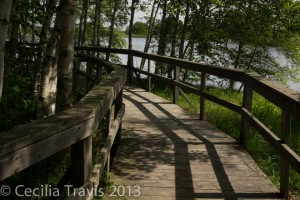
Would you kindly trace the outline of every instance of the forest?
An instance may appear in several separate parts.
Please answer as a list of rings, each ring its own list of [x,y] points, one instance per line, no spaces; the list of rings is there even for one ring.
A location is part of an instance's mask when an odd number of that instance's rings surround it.
[[[260,74],[282,83],[292,80],[297,82],[299,78],[300,8],[300,2],[292,0],[272,0],[264,1],[242,0],[237,1],[217,0],[188,0],[172,1],[164,0],[142,1],[134,0],[130,2],[123,0],[46,0],[16,1],[6,0],[1,3],[0,19],[1,17],[0,87],[1,111],[0,115],[1,131],[18,124],[50,115],[70,107],[74,102],[72,87],[72,62],[74,55],[74,46],[90,46],[114,48],[132,48],[132,32],[136,32],[139,24],[144,27],[142,33],[146,38],[144,52],[150,52],[149,48],[154,45],[157,54],[174,57],[227,67],[238,68],[254,71]],[[280,63],[277,58],[273,56],[270,49],[275,49],[288,60],[288,63]],[[155,71],[163,75],[172,76],[168,68],[157,65]],[[182,80],[192,80],[196,77],[189,72],[181,70]],[[143,24],[135,16],[136,12],[143,12]],[[127,24],[128,44],[124,40],[124,29]],[[36,49],[29,49],[27,44],[36,44]],[[143,61],[139,67],[143,70]]]
[[[76,54],[74,50],[76,46],[84,46],[132,49],[132,38],[137,35],[146,39],[143,51],[156,54],[224,67],[252,71],[285,85],[290,81],[300,84],[300,2],[296,0],[182,0],[175,1],[167,0],[20,0],[1,0],[0,7],[0,131],[7,130],[15,126],[46,117],[70,108],[76,103],[78,95],[73,86],[74,76],[74,61]],[[188,70],[180,70],[180,77],[182,81],[190,84],[199,81],[199,76]],[[173,75],[169,67],[157,64],[154,72],[171,79]],[[234,89],[234,82],[229,82],[225,85],[230,89]],[[116,57],[107,57],[100,55],[115,62],[120,60]],[[145,60],[138,65],[141,70],[145,68]],[[277,57],[283,57],[287,62],[283,62]],[[142,17],[136,13],[143,13]],[[128,44],[124,39],[128,37]]]

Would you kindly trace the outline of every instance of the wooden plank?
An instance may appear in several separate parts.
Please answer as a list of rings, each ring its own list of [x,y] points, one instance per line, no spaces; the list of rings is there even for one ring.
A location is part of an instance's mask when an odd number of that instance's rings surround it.
[[[288,160],[286,159],[284,154],[280,154],[280,192],[284,198],[284,199],[288,200],[289,198],[289,179],[290,175],[289,166]],[[282,110],[281,125],[281,137],[284,144],[289,145],[289,143],[291,135],[291,120],[289,114],[284,110]]]
[[[87,137],[89,137],[92,133],[93,128],[94,124],[94,119],[92,118],[86,121],[74,126],[50,136],[35,143],[21,148],[4,156],[0,157],[0,180],[2,180],[46,158],[82,140]],[[53,128],[58,128],[57,126]]]
[[[132,87],[128,87],[124,93],[127,112],[125,114],[123,121],[124,132],[123,133],[122,141],[112,167],[113,179],[116,186],[140,186],[141,196],[136,199],[184,199],[188,197],[192,199],[203,197],[208,198],[214,197],[223,199],[246,198],[245,194],[249,194],[249,198],[271,199],[275,196],[279,194],[277,189],[266,177],[245,150],[240,146],[231,138],[215,128],[209,125],[207,122],[196,120],[194,116],[188,114],[179,107],[143,90]],[[135,199],[131,197],[127,194],[128,199]],[[188,117],[182,118],[183,114]]]
[[[97,186],[99,185],[99,181],[103,172],[108,156],[109,153],[113,144],[117,133],[120,127],[121,122],[125,112],[125,106],[122,106],[116,118],[113,123],[104,145],[101,150],[100,155],[93,169],[93,172],[89,180],[91,182],[92,182]]]
[[[182,89],[179,89],[180,96],[181,94],[191,107],[195,107],[194,106],[189,98]]]
[[[199,92],[200,90],[196,88],[186,84],[182,83],[178,81],[167,78],[159,75],[155,74],[142,70],[135,68],[131,69],[133,70],[140,73],[151,77],[168,84],[175,86],[175,85],[179,87],[188,92],[194,93],[195,94],[199,94]],[[128,67],[123,65],[123,67],[129,68]]]
[[[238,113],[242,112],[241,111],[241,106],[235,104],[222,99],[212,95],[205,92],[201,92],[200,90],[200,96],[201,96],[208,100],[218,104],[222,106]]]
[[[257,92],[273,103],[281,108],[285,107],[292,115],[299,119],[300,119],[300,95],[298,92],[288,89],[274,81],[269,80],[258,74],[253,72],[248,72],[244,70],[239,70],[208,65],[198,63],[175,58],[166,57],[132,50],[113,49],[111,50],[103,48],[98,48],[97,50],[105,52],[128,54],[146,59],[148,59],[163,63],[188,69],[195,71],[213,75],[223,78],[227,78],[233,80],[238,81],[250,86]],[[83,48],[78,49],[88,49],[87,47]],[[97,49],[91,48],[95,50]]]
[[[74,187],[79,187],[85,183],[88,179],[91,173],[92,169],[92,135],[90,135],[90,136],[76,143],[71,146],[71,173],[72,171],[71,182],[73,186]]]
[[[243,98],[243,102],[242,107],[246,109],[251,113],[252,111],[252,107],[253,91],[248,85],[244,85]],[[241,123],[240,139],[240,143],[244,146],[246,145],[246,136],[249,129],[249,126],[246,119],[242,116]]]
[[[173,89],[173,102],[174,104],[178,104],[179,100],[179,87],[175,85]],[[180,67],[176,66],[174,70],[174,80],[178,82],[180,82]]]
[[[242,77],[243,71],[241,70],[226,68],[219,67],[210,65],[202,64],[195,62],[191,61],[187,61],[182,59],[167,57],[153,54],[140,52],[138,51],[132,50],[131,53],[135,56],[140,57],[146,59],[150,59],[157,62],[161,62],[173,66],[177,66],[199,72],[204,72],[202,73],[214,75],[222,78],[226,78],[231,79],[237,81],[243,81],[241,77]]]
[[[96,129],[107,111],[111,106],[113,102],[124,86],[126,79],[126,70],[117,65],[109,63],[105,63],[110,66],[112,72],[106,77],[108,78],[99,84],[83,98],[73,108],[53,116],[17,127],[0,134],[0,146],[1,180],[59,151],[91,135],[91,132]]]
[[[200,98],[200,120],[204,120],[205,116],[205,99],[203,95],[205,93],[206,83],[206,74],[202,73],[201,74],[201,84],[200,88],[201,86],[200,91],[201,89]]]
[[[244,73],[243,74],[244,80],[243,82],[248,85],[254,90],[269,101],[273,103],[277,106],[283,109],[284,109],[293,116],[300,120],[300,93],[296,91],[287,88],[280,84],[268,79],[261,76],[256,73],[252,72],[246,72]]]

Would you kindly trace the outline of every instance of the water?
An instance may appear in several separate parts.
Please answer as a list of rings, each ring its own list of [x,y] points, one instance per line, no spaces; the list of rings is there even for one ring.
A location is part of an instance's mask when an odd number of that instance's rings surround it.
[[[146,40],[145,38],[133,38],[132,41],[132,49],[140,51],[143,51],[144,49],[145,44]],[[270,49],[271,53],[275,56],[275,58],[279,60],[280,62],[285,64],[288,63],[284,56],[275,50],[274,49]],[[299,91],[300,91],[300,84],[292,81],[288,81],[288,87],[294,90]],[[141,59],[136,57],[135,56],[133,62],[135,67],[139,67],[141,62]],[[127,56],[125,55],[119,55],[119,56],[121,60],[122,64],[127,64]],[[155,63],[156,62],[152,61],[151,62],[150,72],[154,72],[155,68]],[[155,47],[151,47],[148,52],[152,52],[152,50],[155,50],[154,52],[156,52],[156,51]],[[240,87],[240,84],[236,84],[235,87],[238,88]],[[147,69],[147,63],[145,63],[145,69]],[[128,38],[125,38],[126,42],[128,42]],[[142,75],[142,78],[144,78],[147,76]]]

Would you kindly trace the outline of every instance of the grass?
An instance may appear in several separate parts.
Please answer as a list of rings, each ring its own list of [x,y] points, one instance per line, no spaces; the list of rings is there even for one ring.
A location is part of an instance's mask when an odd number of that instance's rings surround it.
[[[280,169],[278,152],[272,148],[266,140],[251,127],[247,136],[246,144],[246,148],[250,154],[264,172],[279,189],[280,179]],[[214,103],[209,101],[205,101],[205,120],[209,122],[219,129],[237,139],[239,139],[240,127],[241,120],[240,115]],[[271,130],[277,135],[280,136],[280,130],[281,110],[258,94],[254,93],[252,110],[254,115],[261,121]],[[210,88],[206,91],[213,95],[241,106],[242,100],[242,93],[231,90],[223,90],[216,88]],[[199,116],[200,108],[199,109],[200,96],[193,94],[187,94],[193,105],[193,107],[190,106],[182,96],[180,96],[179,105],[191,113]],[[290,147],[297,153],[300,154],[300,122],[292,119],[292,134]],[[290,181],[290,190],[293,196],[293,199],[300,199],[300,175],[293,170],[291,170]],[[170,88],[158,89],[153,88],[153,92],[158,95],[172,102],[172,91]]]

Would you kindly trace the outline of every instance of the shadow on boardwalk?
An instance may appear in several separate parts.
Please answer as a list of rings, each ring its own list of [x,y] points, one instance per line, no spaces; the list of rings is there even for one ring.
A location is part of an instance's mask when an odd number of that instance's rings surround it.
[[[266,177],[247,153],[237,144],[235,140],[205,122],[196,119],[177,106],[143,90],[132,87],[127,87],[124,92],[124,96],[126,107],[126,112],[123,124],[123,137],[114,162],[112,169],[116,184],[127,187],[127,199],[233,199],[279,199],[278,194],[276,189]],[[139,186],[141,195],[137,197],[133,196],[138,193],[135,186]]]

